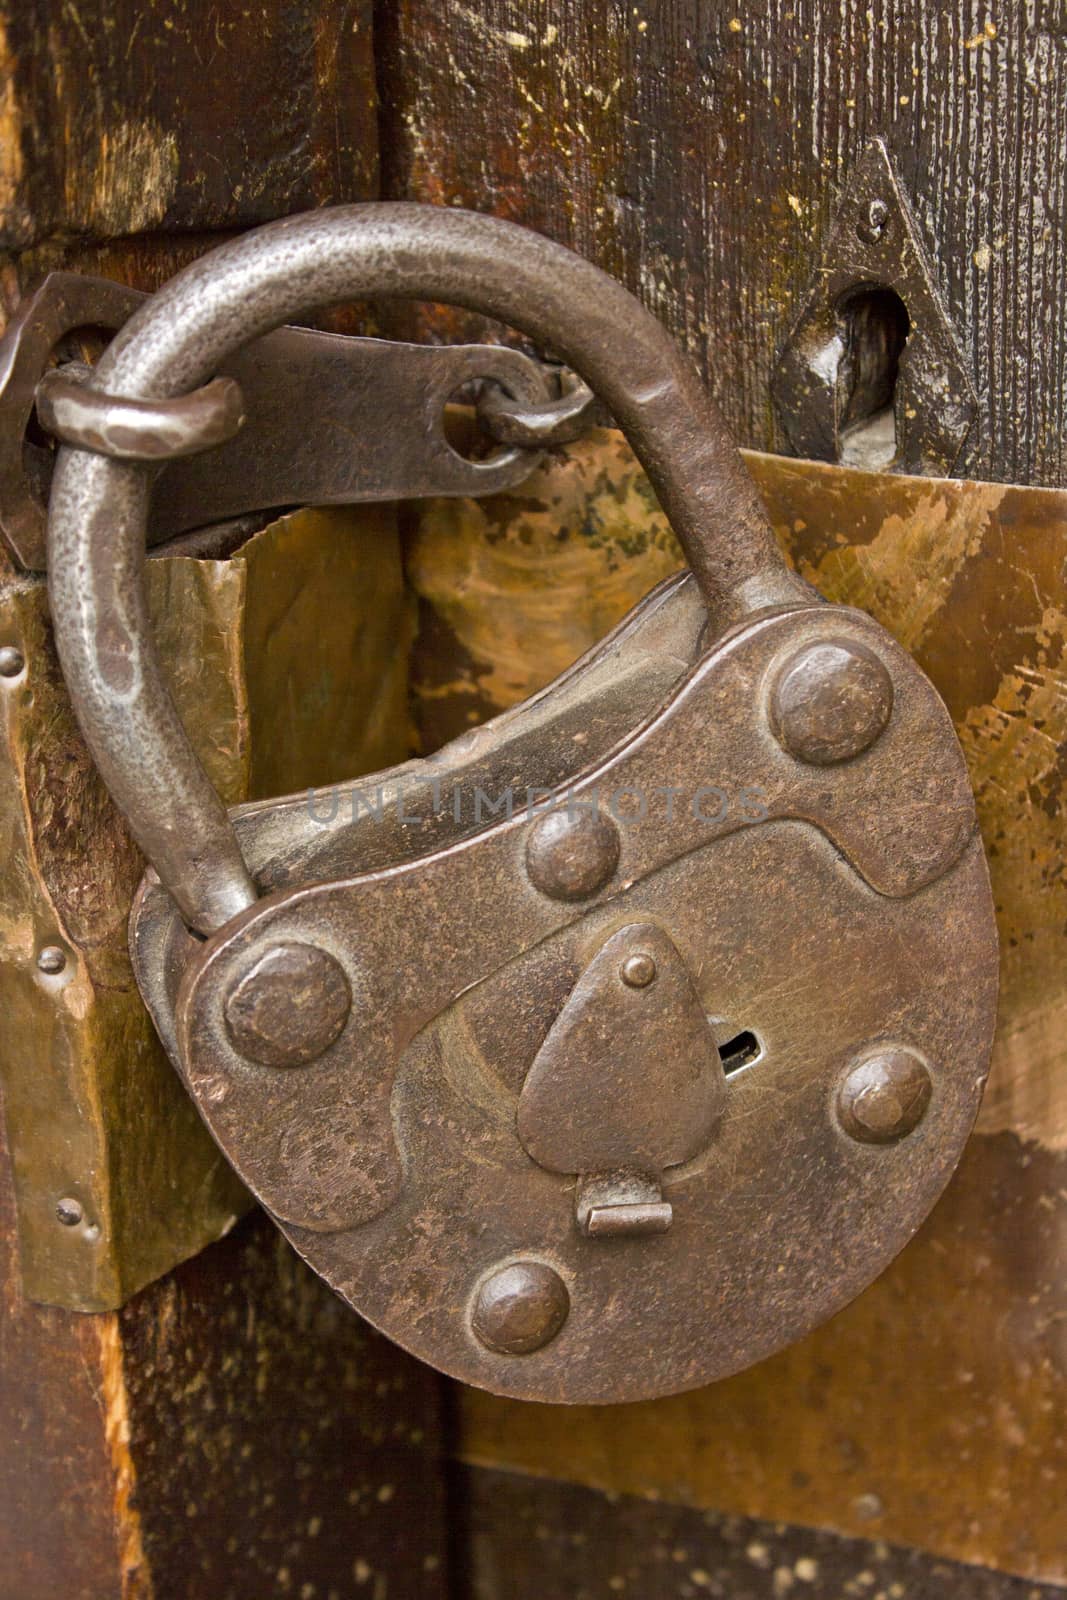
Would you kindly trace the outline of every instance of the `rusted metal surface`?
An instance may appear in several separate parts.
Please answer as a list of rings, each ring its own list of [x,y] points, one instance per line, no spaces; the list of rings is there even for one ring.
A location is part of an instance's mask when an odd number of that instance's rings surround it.
[[[460,1448],[468,1459],[690,1505],[843,1530],[1060,1582],[1067,1580],[1061,1508],[1067,1491],[1067,1366],[1064,1361],[1063,1205],[1067,1176],[1065,928],[1067,899],[1062,789],[1067,736],[1062,668],[1067,501],[1056,491],[868,473],[750,453],[745,461],[758,482],[783,549],[826,595],[867,609],[907,645],[947,701],[966,753],[991,869],[1001,935],[1000,1021],[978,1129],[945,1196],[913,1242],[875,1285],[818,1332],[748,1373],[679,1398],[614,1410],[518,1405],[470,1388],[459,1391]],[[619,435],[603,431],[550,457],[521,493],[498,501],[424,507],[408,541],[408,571],[423,606],[415,655],[417,720],[430,747],[518,702],[562,670],[683,559]]]
[[[764,1355],[850,1298],[899,1249],[946,1180],[973,1119],[994,1004],[991,917],[969,795],[943,710],[905,657],[858,614],[818,607],[770,615],[739,629],[686,671],[679,653],[698,606],[691,582],[670,586],[564,683],[471,741],[387,779],[381,820],[348,797],[315,821],[305,796],[236,815],[247,860],[265,889],[284,884],[206,943],[192,948],[167,896],[150,886],[133,923],[142,988],[186,1080],[221,1144],[303,1253],[364,1314],[426,1360],[499,1392],[566,1400],[615,1400],[704,1382]],[[605,1243],[576,1225],[574,1180],[532,1164],[515,1130],[524,1076],[583,969],[622,921],[649,920],[670,933],[723,1042],[749,1028],[761,1039],[762,1059],[733,1078],[719,1134],[701,1156],[662,1178],[672,1228]],[[681,792],[710,770],[729,796],[760,776],[763,821],[709,809],[619,819],[619,867],[581,902],[543,894],[525,879],[529,819],[522,812],[488,829],[476,821],[475,794],[500,796],[506,773],[518,772],[542,793],[570,779],[576,796]],[[759,690],[798,649],[827,634],[877,652],[895,681],[893,720],[861,762],[812,767],[788,755],[758,710]],[[259,1068],[235,1051],[223,1015],[233,984],[267,950],[293,942],[317,944],[345,968],[354,1002],[352,1022],[323,1056],[293,1072]],[[881,1147],[841,1137],[832,1114],[834,1087],[864,1042],[886,1038],[918,1050],[938,1083],[929,1113],[911,1136]],[[571,1311],[554,1339],[519,1362],[473,1343],[464,1310],[482,1278],[514,1259],[541,1261],[564,1280]],[[650,665],[659,647],[677,687],[642,735],[626,737],[662,677]],[[867,977],[863,987],[826,981],[826,950]],[[550,763],[574,761],[571,731],[584,735],[580,769],[558,778]],[[694,1282],[695,1240],[715,1240],[712,1250]],[[825,1182],[796,1184],[790,1174],[817,1170]],[[949,939],[955,954],[950,975],[938,955]]]
[[[1065,1004],[1062,930],[1067,918],[1064,823],[1057,801],[1067,774],[1067,732],[1061,659],[1067,632],[1067,501],[1056,491],[860,472],[750,453],[745,459],[762,492],[782,547],[804,576],[828,597],[868,610],[913,653],[948,705],[968,762],[999,909],[1002,983],[997,1059],[981,1123],[1061,1148],[1067,1145],[1067,1102],[1062,1057]],[[622,436],[604,430],[549,458],[520,494],[477,503],[441,503],[423,509],[407,543],[407,572],[422,606],[422,633],[415,646],[415,716],[426,749],[445,742],[539,690],[609,631],[638,599],[682,564],[682,554]]]
[[[182,391],[304,301],[378,290],[487,307],[556,346],[621,418],[685,549],[707,614],[705,642],[665,704],[631,716],[621,741],[595,749],[601,677],[618,665],[605,648],[482,740],[480,780],[527,739],[516,771],[569,811],[564,821],[516,817],[509,784],[503,825],[488,828],[463,832],[455,785],[452,830],[367,872],[357,810],[323,850],[283,801],[259,814],[247,840],[232,828],[163,688],[139,583],[146,486],[119,462],[68,450],[59,456],[49,516],[50,588],[59,649],[80,721],[111,790],[155,869],[131,926],[137,974],[161,1036],[225,1153],[318,1269],[381,1327],[444,1370],[504,1393],[574,1402],[654,1396],[734,1372],[801,1334],[854,1295],[905,1242],[948,1178],[978,1107],[995,1009],[995,942],[987,880],[962,761],[940,702],[905,656],[859,614],[813,607],[768,540],[735,451],[663,331],[606,277],[541,239],[486,219],[413,207],[367,207],[269,228],[184,273],[120,333],[92,377],[100,392]],[[571,1306],[516,1366],[462,1305],[518,1257],[558,1278]],[[432,1072],[441,1019],[470,991],[514,1019],[506,1035],[524,1084],[476,1049],[456,1052],[457,1084]],[[835,1015],[815,981],[831,946],[849,938],[850,964],[879,969],[882,982],[845,988]],[[717,1029],[756,1040],[756,1101],[744,1077],[726,1114]],[[588,724],[563,796],[544,786],[545,754],[575,717]],[[663,613],[689,609],[677,585],[621,629],[624,646],[662,645]],[[791,1133],[793,1173],[823,1173],[778,1202],[769,1230],[764,1192]],[[743,1161],[733,1142],[771,1087],[782,1105],[803,1100],[796,1128],[764,1113]],[[455,1231],[461,1195],[494,1216],[470,1262]],[[405,775],[436,816],[449,756]],[[720,1239],[712,1282],[693,1294],[693,1238]],[[952,995],[925,969],[947,939],[958,959]],[[784,972],[819,1010],[780,1002]],[[657,1250],[651,1278],[617,1245]],[[668,796],[668,813],[648,826],[650,795]],[[485,914],[507,891],[507,914]],[[450,936],[434,938],[446,905]]]
[[[94,391],[82,365],[46,371],[48,361],[69,352],[76,334],[114,332],[145,302],[145,295],[103,279],[57,271],[24,300],[0,342],[0,529],[21,567],[42,572],[46,565],[46,516],[55,450],[30,427],[35,401],[44,426],[93,451],[156,464],[146,534],[150,545],[239,514],[303,502],[320,505],[446,494],[479,494],[515,486],[537,465],[537,449],[502,448],[486,459],[466,459],[450,445],[443,424],[449,397],[471,382],[491,383],[512,396],[510,414],[516,423],[549,398],[552,385],[540,366],[516,350],[481,346],[422,347],[286,327],[254,341],[226,364],[230,376],[191,396],[136,402]],[[72,385],[71,368],[84,380]]]
[[[597,950],[550,1027],[524,1079],[516,1110],[516,1131],[530,1158],[550,1171],[577,1177],[576,1214],[579,1225],[589,1237],[665,1231],[672,1221],[672,1207],[661,1197],[665,1171],[704,1155],[725,1108],[725,1080],[715,1036],[684,959],[662,927],[651,923],[623,926]]]
[[[769,712],[777,738],[793,755],[811,765],[826,766],[854,758],[868,748],[882,734],[892,715],[894,693],[892,678],[878,657],[849,643],[831,639],[801,651],[785,662],[771,692]]]
[[[977,409],[972,382],[938,292],[916,224],[883,141],[876,139],[848,174],[838,210],[827,233],[809,291],[786,338],[770,384],[782,425],[797,455],[870,467],[896,466],[907,472],[945,474],[954,468]]]
[[[1009,1133],[977,1134],[969,1143],[956,1178],[915,1239],[879,1281],[823,1328],[755,1369],[685,1396],[628,1407],[572,1410],[504,1401],[470,1388],[459,1391],[459,1450],[472,1463],[596,1486],[611,1495],[628,1494],[704,1510],[832,1529],[863,1539],[913,1545],[942,1558],[979,1563],[1061,1586],[1067,1579],[1062,1512],[1067,1474],[1067,1445],[1062,1424],[1067,1397],[1062,1332],[1067,1305],[1063,1261],[1065,1156]]]
[[[178,459],[215,448],[233,439],[248,418],[241,389],[232,378],[216,378],[192,393],[166,401],[120,399],[88,388],[91,368],[78,362],[43,373],[35,394],[37,417],[42,427],[64,443],[122,460],[153,462]]]
[[[498,391],[489,393],[480,399],[477,410],[478,420],[490,435],[504,443],[532,448],[562,445],[580,438],[597,421],[602,421],[602,409],[589,386],[571,374],[559,397],[536,409],[520,405]]]

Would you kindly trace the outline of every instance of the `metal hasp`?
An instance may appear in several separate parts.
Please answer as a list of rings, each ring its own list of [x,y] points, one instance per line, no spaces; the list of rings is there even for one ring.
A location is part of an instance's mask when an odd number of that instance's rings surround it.
[[[32,421],[69,444],[154,466],[146,538],[149,545],[247,513],[306,503],[320,505],[431,496],[484,495],[516,487],[536,465],[538,448],[583,422],[581,389],[558,400],[546,369],[519,351],[499,346],[421,346],[285,327],[254,340],[221,363],[227,374],[186,395],[117,396],[100,389],[93,370],[70,357],[78,336],[107,337],[123,326],[150,297],[108,280],[57,271],[21,304],[0,340],[0,533],[23,570],[45,571],[46,510],[55,454]],[[443,424],[449,398],[473,383],[487,386],[479,401],[488,440],[502,446],[470,461],[451,446]]]
[[[877,469],[895,468],[910,473],[944,475],[952,470],[978,408],[972,380],[936,285],[934,273],[885,143],[877,138],[868,145],[849,176],[809,288],[772,373],[771,390],[785,431],[798,456]]]
[[[182,274],[121,333],[93,376],[103,393],[133,400],[193,391],[247,338],[311,300],[384,293],[450,299],[519,326],[566,361],[627,430],[693,566],[649,595],[609,637],[546,691],[433,756],[329,794],[293,796],[225,812],[196,763],[161,682],[141,596],[146,468],[80,451],[61,451],[51,502],[49,569],[57,643],[80,721],[107,781],[152,862],[131,916],[131,949],[142,992],[169,1053],[220,1147],[307,1261],[378,1328],[445,1372],[500,1393],[547,1401],[610,1402],[677,1391],[733,1373],[809,1330],[860,1291],[910,1238],[958,1163],[988,1068],[998,978],[993,908],[966,769],[946,710],[912,659],[865,613],[823,604],[785,567],[723,424],[668,336],[622,288],[567,251],[505,223],[453,211],[377,204],[294,219],[225,246]]]

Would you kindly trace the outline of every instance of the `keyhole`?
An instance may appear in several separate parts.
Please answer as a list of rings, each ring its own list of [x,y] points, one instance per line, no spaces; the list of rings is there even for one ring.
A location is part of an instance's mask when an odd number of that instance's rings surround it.
[[[898,452],[894,401],[900,361],[910,330],[910,320],[904,302],[894,290],[876,285],[865,285],[846,294],[837,307],[843,324],[844,353],[838,374],[840,460],[843,464],[871,470],[882,470],[894,461]]]

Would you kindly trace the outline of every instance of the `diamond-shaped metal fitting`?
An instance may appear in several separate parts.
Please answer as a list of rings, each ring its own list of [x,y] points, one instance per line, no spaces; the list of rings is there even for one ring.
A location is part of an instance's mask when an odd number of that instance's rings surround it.
[[[977,402],[970,374],[934,282],[932,270],[884,142],[877,138],[864,151],[848,180],[809,291],[776,364],[771,387],[786,433],[798,454],[812,459],[849,460],[848,442],[857,409],[856,395],[866,384],[868,397],[877,395],[879,340],[892,343],[894,332],[857,328],[858,308],[871,306],[879,291],[889,291],[904,304],[899,332],[900,348],[882,352],[886,371],[891,361],[895,370],[883,439],[889,438],[885,456],[867,463],[939,476],[950,473],[973,421]]]

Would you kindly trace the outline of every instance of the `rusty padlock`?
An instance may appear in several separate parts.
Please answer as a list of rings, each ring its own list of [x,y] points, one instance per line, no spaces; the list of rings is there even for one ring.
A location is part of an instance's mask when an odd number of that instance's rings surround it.
[[[950,1177],[975,1117],[987,1069],[998,979],[992,901],[966,770],[945,706],[909,656],[866,614],[824,603],[787,569],[721,417],[666,332],[622,287],[570,252],[510,223],[450,210],[388,203],[323,211],[269,226],[215,250],[174,279],[121,330],[87,384],[120,421],[149,396],[157,413],[206,382],[235,349],[309,307],[381,294],[440,300],[485,312],[549,347],[585,380],[631,440],[692,568],[658,588],[595,650],[535,698],[433,756],[326,797],[293,796],[226,812],[194,757],[159,672],[141,581],[149,475],[98,438],[60,452],[50,507],[50,592],[60,656],[83,732],[151,865],[130,921],[135,970],[161,1036],[218,1144],[306,1260],[357,1310],[399,1343],[453,1376],[503,1394],[560,1402],[611,1402],[679,1391],[735,1372],[810,1330],[866,1286],[910,1238]]]

